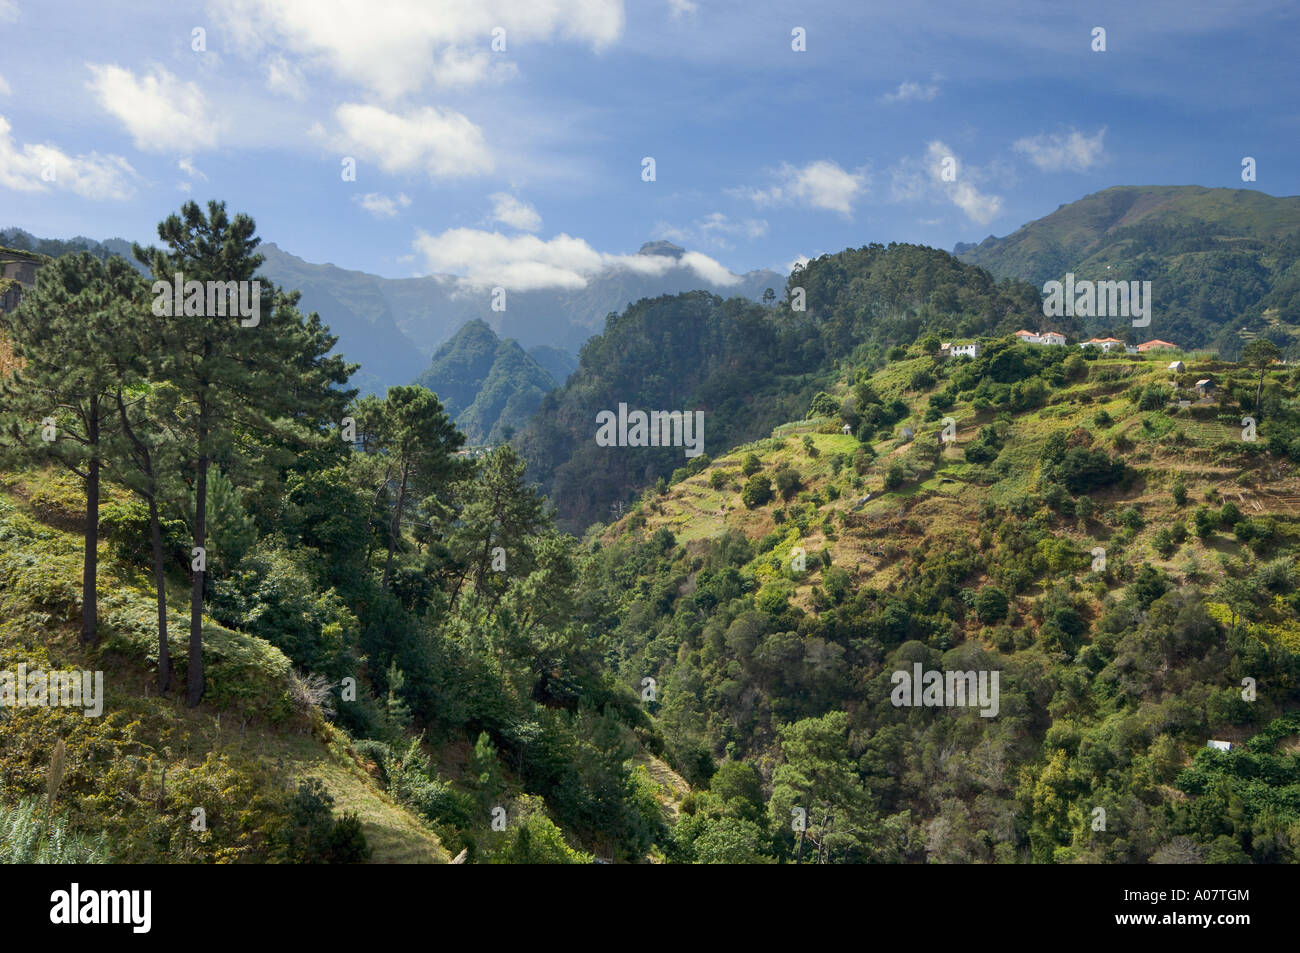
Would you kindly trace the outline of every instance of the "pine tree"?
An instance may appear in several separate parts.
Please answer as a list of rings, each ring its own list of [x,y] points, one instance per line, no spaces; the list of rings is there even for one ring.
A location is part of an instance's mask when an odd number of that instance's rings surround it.
[[[391,520],[387,557],[381,584],[385,591],[389,588],[395,553],[401,533],[401,525],[411,500],[410,490],[414,488],[427,495],[437,492],[458,469],[453,453],[463,445],[465,439],[448,417],[436,395],[420,385],[390,387],[386,397],[384,413],[379,430],[379,445],[393,460],[392,476],[399,482]]]
[[[4,321],[3,327],[23,365],[6,378],[0,390],[4,402],[3,435],[10,460],[22,464],[58,464],[83,479],[85,487],[84,547],[81,634],[84,644],[97,642],[98,521],[101,473],[106,463],[106,447],[114,432],[115,411],[112,401],[112,384],[116,377],[114,339],[142,305],[145,289],[139,275],[125,259],[115,256],[104,262],[84,252],[57,259],[38,273],[36,287]]]
[[[168,304],[175,275],[187,284],[184,314],[170,316],[170,345],[162,373],[180,398],[169,408],[168,427],[184,437],[193,502],[183,501],[193,535],[193,546],[187,704],[195,707],[203,696],[202,617],[207,570],[209,470],[215,461],[257,479],[272,479],[312,443],[325,444],[353,393],[337,389],[356,367],[328,355],[336,342],[314,314],[305,319],[297,310],[298,293],[287,293],[254,276],[264,257],[256,253],[255,223],[248,215],[227,216],[224,203],[210,202],[206,216],[195,202],[189,202],[159,225],[157,233],[168,249],[132,247],[137,260],[151,268],[160,303]],[[201,291],[196,291],[192,309],[189,282],[251,283],[252,294],[242,295],[258,309],[255,323],[248,315],[209,315]]]

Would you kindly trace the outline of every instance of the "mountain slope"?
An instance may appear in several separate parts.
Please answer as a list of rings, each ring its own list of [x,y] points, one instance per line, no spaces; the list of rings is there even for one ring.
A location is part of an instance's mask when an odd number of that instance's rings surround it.
[[[430,366],[414,381],[438,394],[449,414],[472,444],[498,443],[506,432],[512,432],[522,426],[536,410],[545,394],[556,386],[554,378],[513,340],[500,340],[486,323],[476,319],[469,322],[437,350]]]
[[[890,349],[927,332],[965,337],[1009,333],[1033,321],[1040,304],[1033,288],[1020,282],[996,284],[987,273],[936,249],[904,244],[871,245],[812,260],[791,275],[783,299],[771,308],[737,298],[726,300],[701,292],[647,299],[608,319],[605,330],[582,347],[579,369],[547,397],[516,443],[532,475],[551,496],[563,525],[573,530],[609,516],[610,508],[678,468],[702,465],[677,447],[601,447],[595,441],[597,414],[626,404],[629,411],[699,411],[705,413],[705,454],[757,437],[806,408],[815,391],[833,377],[837,363],[850,358],[876,364],[888,361]],[[806,311],[791,307],[796,287],[804,292]]]
[[[1078,280],[1151,280],[1155,309],[1150,327],[1134,332],[1146,338],[1159,337],[1190,348],[1213,347],[1226,357],[1235,357],[1244,342],[1237,332],[1244,326],[1296,352],[1300,304],[1300,197],[1275,197],[1255,190],[1174,186],[1110,187],[1065,206],[1001,239],[990,236],[977,245],[959,244],[953,251],[962,260],[984,267],[996,276],[1020,278],[1039,286],[1073,272]],[[1087,334],[1123,333],[1127,321],[1096,317],[1083,322]]]
[[[832,390],[844,411],[778,427],[770,437],[717,454],[707,468],[643,497],[617,524],[591,530],[590,588],[619,595],[606,625],[625,684],[657,683],[655,716],[673,766],[702,789],[714,758],[755,766],[773,839],[792,855],[805,841],[791,830],[791,808],[805,810],[808,840],[829,847],[836,862],[1272,862],[1297,856],[1300,704],[1300,484],[1300,416],[1292,409],[1299,375],[1281,366],[1267,374],[1259,440],[1242,440],[1240,417],[1255,403],[1253,372],[1218,361],[1192,361],[1176,375],[1158,358],[1094,357],[1002,340],[977,361],[939,362],[915,347],[877,372],[847,371]],[[899,700],[897,673],[915,669],[1000,674],[1000,689],[980,704]],[[848,435],[864,406],[905,404],[901,420]],[[712,849],[712,820],[678,832],[684,851]],[[1217,380],[1216,398],[1198,400],[1190,386],[1206,376]],[[1234,743],[1231,758],[1205,748],[1210,738]],[[940,443],[945,416],[955,423],[955,442]],[[771,496],[750,493],[766,480]]]

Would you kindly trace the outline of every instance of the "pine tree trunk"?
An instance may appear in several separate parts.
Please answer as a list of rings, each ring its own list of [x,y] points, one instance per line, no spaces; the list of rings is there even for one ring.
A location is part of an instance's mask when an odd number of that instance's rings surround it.
[[[196,707],[202,699],[204,688],[202,649],[202,623],[205,569],[192,570],[191,615],[187,676],[187,706]],[[203,564],[206,568],[206,511],[207,477],[210,461],[207,455],[208,428],[206,418],[206,408],[201,408],[198,429],[199,454],[196,487],[195,518],[195,538],[194,545],[203,551]]]
[[[87,469],[86,490],[86,511],[84,533],[82,616],[80,637],[83,644],[93,645],[97,643],[97,580],[98,524],[100,478],[100,463],[97,456],[99,429],[98,404],[94,403],[88,423],[87,436],[92,455]]]
[[[158,618],[158,688],[160,694],[164,695],[170,690],[171,668],[168,640],[164,560],[161,530],[157,507],[156,492],[151,479],[151,494],[149,498],[149,516],[154,565]]]
[[[388,590],[395,550],[400,532],[400,524],[409,472],[409,462],[405,462],[403,468],[402,479],[396,504],[390,537],[389,546],[381,587],[384,592]]]

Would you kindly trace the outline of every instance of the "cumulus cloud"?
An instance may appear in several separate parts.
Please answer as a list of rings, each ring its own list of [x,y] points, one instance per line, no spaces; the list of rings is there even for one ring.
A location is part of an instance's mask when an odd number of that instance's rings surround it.
[[[685,17],[694,16],[698,11],[698,4],[691,0],[668,0],[668,5],[673,19],[681,19]]]
[[[494,221],[520,230],[534,232],[542,227],[542,217],[532,205],[506,193],[494,193],[490,197],[494,204],[491,218]]]
[[[2,75],[0,75],[0,95],[8,95],[12,92],[11,88]]]
[[[656,229],[658,237],[690,244],[705,244],[720,248],[732,248],[732,240],[752,240],[767,234],[769,226],[767,220],[751,218],[742,220],[734,220],[720,212],[714,212],[709,215],[680,227],[661,222]]]
[[[23,144],[20,148],[13,139],[9,122],[0,115],[0,187],[22,192],[46,192],[56,189],[65,189],[88,199],[126,199],[135,192],[129,181],[136,174],[127,161],[120,156],[95,153],[71,157],[56,147],[48,144]]]
[[[430,83],[443,86],[467,85],[514,75],[514,64],[507,58],[489,51],[493,29],[504,28],[508,51],[516,44],[560,39],[580,42],[600,51],[621,37],[626,24],[622,0],[387,0],[381,3],[358,3],[353,0],[211,0],[210,7],[235,40],[234,46],[255,53],[269,45],[302,58],[323,69],[364,86],[378,96],[395,99],[418,92]]]
[[[925,155],[919,158],[905,158],[893,168],[891,176],[891,196],[896,201],[947,201],[959,208],[972,222],[986,225],[1002,211],[1002,196],[979,190],[984,174],[978,169],[961,163],[953,150],[942,141],[936,140],[928,144]],[[951,177],[945,174],[945,170],[951,170]]]
[[[1014,150],[1025,155],[1035,166],[1044,171],[1086,171],[1104,162],[1106,158],[1104,143],[1106,128],[1102,127],[1091,136],[1087,136],[1072,128],[1068,133],[1041,134],[1019,139],[1013,145]]]
[[[0,23],[16,21],[19,17],[19,12],[16,0],[0,0]]]
[[[686,267],[714,285],[734,285],[741,280],[717,261],[698,252],[687,252],[678,259],[657,255],[617,255],[599,252],[582,239],[563,234],[545,240],[533,235],[505,235],[496,231],[456,228],[434,235],[419,231],[414,245],[431,272],[456,274],[462,288],[481,288],[499,286],[516,291],[551,289],[574,290],[584,288],[591,277],[607,269],[623,268],[645,275],[661,275],[674,268]]]
[[[101,106],[120,121],[131,135],[136,147],[142,151],[167,152],[192,152],[217,146],[223,125],[195,82],[180,82],[165,69],[156,66],[147,76],[139,78],[129,70],[113,65],[106,66],[87,64],[93,78],[88,84]]]
[[[429,106],[402,114],[371,105],[345,103],[334,111],[339,128],[335,136],[327,136],[335,147],[356,157],[374,162],[384,171],[390,173],[426,172],[433,179],[482,174],[493,170],[494,161],[480,128],[460,113]]]
[[[399,193],[393,198],[377,192],[371,192],[355,198],[365,210],[377,218],[391,218],[396,216],[400,209],[404,209],[410,206],[411,202],[408,196],[403,193]]]
[[[767,189],[752,189],[728,190],[732,194],[738,194],[748,198],[759,205],[801,205],[838,212],[845,215],[851,214],[854,204],[865,191],[869,180],[866,172],[863,168],[850,173],[831,160],[816,160],[800,168],[784,162],[776,174],[778,183]]]
[[[879,100],[883,103],[890,104],[919,101],[924,102],[934,101],[940,91],[937,84],[924,85],[910,81],[903,81],[898,87],[896,91],[882,95]]]
[[[280,93],[298,101],[304,100],[306,95],[306,84],[300,69],[291,63],[283,56],[274,56],[267,65],[267,88],[274,92]]]

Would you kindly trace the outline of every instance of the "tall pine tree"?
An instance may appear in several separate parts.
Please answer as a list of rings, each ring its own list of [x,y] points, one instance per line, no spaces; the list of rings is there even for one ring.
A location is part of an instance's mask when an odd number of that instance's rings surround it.
[[[298,293],[285,293],[255,275],[264,258],[256,252],[255,222],[247,215],[227,216],[224,203],[213,201],[206,214],[192,201],[158,225],[158,234],[167,249],[133,247],[136,258],[152,270],[155,294],[168,295],[174,281],[203,283],[205,287],[185,296],[183,313],[171,315],[171,343],[161,372],[180,398],[169,408],[168,427],[185,438],[188,459],[186,472],[193,498],[183,501],[194,540],[186,704],[196,706],[203,696],[202,620],[207,570],[209,470],[214,462],[249,480],[275,480],[305,447],[330,440],[329,427],[338,425],[352,392],[339,390],[356,367],[329,355],[336,342],[315,314],[305,319],[297,310]],[[257,316],[234,314],[228,303],[221,316],[203,291],[212,281],[237,290],[242,300],[256,304]]]
[[[3,381],[4,431],[7,454],[26,464],[56,463],[81,477],[85,486],[84,545],[81,638],[88,645],[97,642],[97,586],[99,499],[108,443],[113,432],[116,412],[112,400],[112,383],[119,376],[114,365],[120,356],[111,345],[143,305],[146,289],[139,275],[125,259],[115,256],[104,262],[84,252],[57,259],[38,272],[36,286],[13,312],[3,316],[3,328],[23,365]]]

